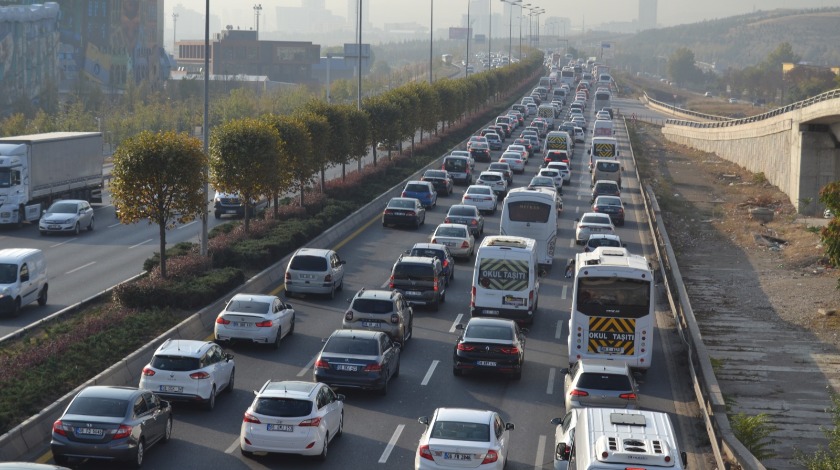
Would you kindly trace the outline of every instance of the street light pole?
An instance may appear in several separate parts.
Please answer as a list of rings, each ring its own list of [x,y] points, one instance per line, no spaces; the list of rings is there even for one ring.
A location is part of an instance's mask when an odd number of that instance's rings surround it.
[[[357,109],[361,111],[362,91],[362,22],[363,15],[362,12],[363,4],[362,0],[358,0],[358,51],[357,49],[358,57],[357,61],[358,69],[358,76],[357,99]]]
[[[468,5],[467,12],[467,39],[466,52],[465,75],[466,78],[469,74],[469,61],[470,57],[469,46],[471,33],[470,16],[470,5],[472,0],[467,0]]]
[[[209,58],[210,54],[209,35],[209,20],[210,0],[206,0],[205,5],[205,27],[204,50],[204,90],[203,124],[202,128],[203,138],[203,150],[206,156],[209,156],[209,133],[208,129],[209,121]],[[204,177],[205,179],[202,190],[204,203],[205,205],[202,212],[201,217],[200,252],[201,256],[207,256],[208,252],[208,217],[209,213],[208,209],[209,199],[209,166],[205,164],[204,171]]]
[[[259,17],[261,12],[263,8],[262,8],[261,4],[254,4],[253,9],[255,13],[255,30],[258,34],[259,28]]]
[[[180,14],[173,12],[173,16],[172,14],[173,20],[173,55],[175,55],[175,51],[177,50],[177,43],[176,32],[177,20]]]
[[[492,52],[491,48],[492,38],[492,3],[487,4],[489,8],[488,27],[488,69],[492,67]]]
[[[434,7],[434,0],[430,0],[430,48],[429,71],[429,83],[432,84],[433,82],[433,31]]]

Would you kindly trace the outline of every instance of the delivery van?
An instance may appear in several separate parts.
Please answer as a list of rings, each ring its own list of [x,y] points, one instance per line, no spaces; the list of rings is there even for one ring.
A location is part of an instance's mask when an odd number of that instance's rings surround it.
[[[40,249],[22,248],[0,249],[0,311],[15,316],[19,315],[22,307],[36,300],[40,306],[46,305],[48,292],[48,277],[46,261],[43,253]]]

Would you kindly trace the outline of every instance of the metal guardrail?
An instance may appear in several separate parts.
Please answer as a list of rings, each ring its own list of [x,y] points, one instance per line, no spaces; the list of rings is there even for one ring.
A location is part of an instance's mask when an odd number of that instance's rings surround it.
[[[723,116],[711,115],[677,107],[673,104],[670,104],[650,98],[647,94],[647,92],[644,92],[645,100],[656,105],[667,109],[673,112],[678,112],[682,114],[693,116],[708,121],[727,121],[732,120],[732,118]],[[692,121],[684,121],[687,122],[694,122]]]
[[[728,119],[724,121],[716,122],[700,122],[675,119],[668,119],[665,124],[672,125],[699,128],[718,128],[734,126],[756,122],[772,118],[792,111],[797,110],[822,102],[840,98],[840,89],[834,89],[801,101],[757,115],[738,119]],[[654,100],[647,99],[659,106],[664,106],[679,112],[691,115],[693,112],[689,110],[683,110],[667,104]]]

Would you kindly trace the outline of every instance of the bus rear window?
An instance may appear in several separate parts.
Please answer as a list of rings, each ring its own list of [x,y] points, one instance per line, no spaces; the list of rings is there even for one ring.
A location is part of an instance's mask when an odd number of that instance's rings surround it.
[[[512,202],[507,204],[508,211],[507,212],[509,220],[513,222],[547,223],[551,212],[551,205],[532,201],[520,201],[518,202]]]

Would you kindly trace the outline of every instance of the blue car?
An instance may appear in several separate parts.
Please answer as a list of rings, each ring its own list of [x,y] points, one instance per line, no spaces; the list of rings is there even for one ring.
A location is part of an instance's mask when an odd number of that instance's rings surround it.
[[[409,181],[402,192],[401,197],[418,199],[425,208],[432,208],[436,206],[437,198],[437,194],[432,183],[425,181]]]

